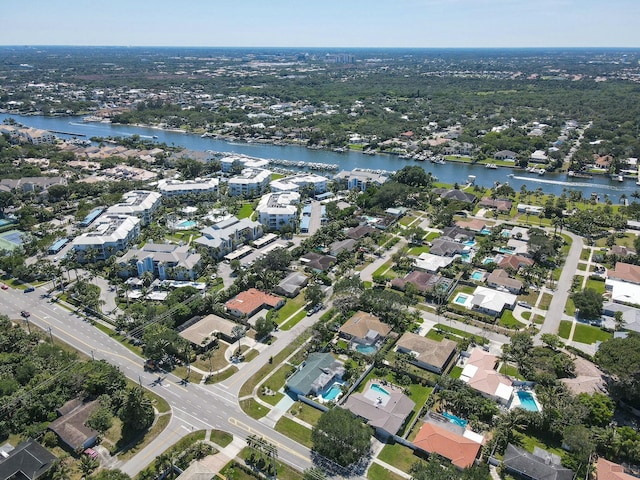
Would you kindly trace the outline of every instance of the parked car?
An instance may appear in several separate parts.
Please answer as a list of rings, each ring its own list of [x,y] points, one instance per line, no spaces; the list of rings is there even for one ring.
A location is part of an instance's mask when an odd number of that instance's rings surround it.
[[[21,316],[25,318],[31,317],[30,316],[30,312],[29,312],[25,310],[24,310],[22,311],[21,312]]]
[[[6,284],[2,284],[0,288],[3,290],[7,290],[9,288]]]
[[[24,293],[29,293],[35,291],[35,288],[33,287],[29,287],[24,290]]]
[[[518,301],[518,305],[524,308],[532,308],[530,304],[528,302],[524,301]]]

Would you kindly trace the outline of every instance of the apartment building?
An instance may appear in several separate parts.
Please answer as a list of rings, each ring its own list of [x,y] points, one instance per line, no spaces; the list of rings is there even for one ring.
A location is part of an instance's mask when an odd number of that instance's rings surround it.
[[[228,194],[231,196],[243,196],[248,197],[260,195],[266,190],[271,178],[271,172],[267,170],[247,168],[242,171],[241,175],[231,178],[228,183]]]
[[[120,251],[126,250],[135,240],[139,236],[141,220],[135,216],[112,214],[106,213],[98,218],[94,223],[91,231],[81,234],[73,240],[72,248],[77,254],[78,261],[83,262],[105,260]]]
[[[151,221],[153,214],[161,204],[161,195],[157,192],[142,190],[135,190],[124,194],[122,202],[112,206],[107,209],[107,214],[135,216],[139,218],[143,226],[148,225]]]
[[[298,213],[297,205],[300,200],[300,194],[296,192],[288,192],[286,193],[270,193],[263,196],[256,209],[258,213],[258,221],[270,230],[279,230],[284,227],[289,227],[294,226],[297,221]]]

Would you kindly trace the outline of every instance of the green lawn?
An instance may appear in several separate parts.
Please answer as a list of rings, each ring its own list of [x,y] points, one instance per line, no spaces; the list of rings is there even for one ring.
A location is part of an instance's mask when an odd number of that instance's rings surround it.
[[[572,323],[573,322],[563,320],[560,323],[558,334],[559,337],[566,339],[568,339],[570,334]]]
[[[404,478],[397,474],[386,469],[380,465],[375,463],[372,463],[367,472],[367,478],[371,480],[404,480]]]
[[[576,311],[576,308],[572,299],[568,298],[565,308],[565,313],[570,316],[574,316]]]
[[[289,438],[297,442],[310,448],[312,447],[311,434],[311,430],[286,417],[281,417],[275,425],[275,430],[283,434]]]
[[[522,313],[522,317],[527,320],[530,320],[531,314],[533,312],[529,311],[526,311]]]
[[[548,309],[552,299],[552,295],[547,293],[543,293],[542,296],[539,306],[540,309],[546,310]]]
[[[304,293],[300,293],[300,294],[292,299],[288,299],[283,307],[278,311],[278,315],[276,320],[278,324],[280,324],[292,315],[306,304]]]
[[[247,204],[243,204],[238,213],[236,216],[238,219],[249,218],[253,213],[253,207],[251,203],[245,203]]]
[[[602,281],[589,278],[586,283],[586,288],[590,288],[601,294],[605,294],[605,285],[604,278]]]
[[[456,379],[460,378],[461,372],[462,374],[463,369],[462,367],[455,365],[451,370],[449,374],[449,376]]]
[[[512,311],[508,309],[506,309],[501,317],[499,321],[499,325],[507,328],[514,329],[519,329],[525,325],[515,318]]]
[[[596,341],[605,341],[612,338],[612,333],[603,330],[597,327],[589,325],[578,323],[574,332],[573,341],[581,343],[590,344],[596,343]]]
[[[581,252],[580,259],[586,261],[589,259],[591,253],[591,249],[589,248],[583,248]]]
[[[390,464],[408,474],[411,466],[419,459],[410,448],[404,446],[399,444],[394,443],[392,444],[387,444],[379,453],[378,458],[384,462]]]
[[[304,309],[284,324],[281,328],[281,330],[286,331],[290,330],[292,328],[304,318],[305,318],[307,313]]]
[[[292,367],[289,365],[284,365],[279,368],[269,377],[265,380],[261,387],[266,387],[267,388],[276,392],[276,395],[263,395],[261,388],[259,390],[258,396],[264,401],[275,406],[283,396],[283,394],[277,392],[280,388],[284,387],[287,376],[291,373]]]
[[[233,435],[227,432],[221,431],[222,430],[212,429],[210,436],[210,441],[211,441],[222,447],[225,447],[231,443],[233,439]]]
[[[587,267],[587,264],[583,263],[578,263],[577,268],[577,270],[582,271],[586,271]]]
[[[440,237],[442,235],[438,232],[429,232],[426,236],[424,240],[428,242],[432,241],[435,239]]]
[[[216,373],[208,377],[205,384],[212,384],[220,382],[225,380],[229,378],[238,371],[238,368],[233,365],[219,373]]]
[[[270,410],[264,406],[260,404],[253,399],[251,398],[240,401],[240,405],[242,409],[245,413],[253,418],[258,420],[268,414]]]
[[[422,253],[429,253],[430,249],[430,247],[426,245],[420,245],[422,246],[411,247],[413,248],[409,249],[408,254],[415,256],[418,256]]]
[[[408,215],[400,219],[399,222],[402,225],[406,227],[409,227],[416,219],[415,217],[411,216]]]
[[[375,277],[379,275],[382,275],[393,266],[393,262],[390,260],[386,262],[374,272],[372,276]]]
[[[518,371],[517,367],[507,364],[508,363],[503,363],[500,369],[500,373],[513,377],[520,380],[524,380],[524,379],[518,372]]]
[[[298,401],[293,405],[289,411],[289,413],[295,416],[301,420],[309,424],[314,425],[316,424],[322,414],[321,411],[306,404],[302,402]]]

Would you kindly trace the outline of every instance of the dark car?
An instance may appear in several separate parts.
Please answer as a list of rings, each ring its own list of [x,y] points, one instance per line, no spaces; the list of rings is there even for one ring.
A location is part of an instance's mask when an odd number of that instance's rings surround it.
[[[29,287],[24,290],[24,293],[29,293],[35,291],[35,288],[33,287]]]
[[[22,311],[21,312],[21,316],[25,318],[31,317],[30,316],[30,312],[29,312],[25,310],[24,310]]]

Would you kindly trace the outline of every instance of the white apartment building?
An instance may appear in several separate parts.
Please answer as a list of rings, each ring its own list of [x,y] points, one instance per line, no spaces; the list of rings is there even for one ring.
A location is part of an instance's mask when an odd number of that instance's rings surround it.
[[[245,218],[241,220],[234,216],[232,217],[200,230],[203,236],[195,239],[195,243],[202,245],[210,249],[212,255],[217,258],[221,258],[232,252],[246,241],[258,239],[263,233],[263,228],[261,223]]]
[[[279,179],[271,182],[270,185],[271,191],[275,193],[280,192],[298,192],[308,186],[310,186],[314,188],[313,194],[320,194],[326,192],[328,179],[322,176],[310,173],[308,174],[301,174],[290,177]]]
[[[222,172],[227,173],[231,171],[234,163],[241,165],[243,169],[248,168],[257,169],[255,168],[263,169],[267,168],[269,164],[269,161],[265,159],[258,159],[250,158],[242,156],[234,155],[223,157],[220,161]]]
[[[216,193],[218,192],[219,180],[215,178],[198,178],[194,180],[187,180],[183,181],[170,179],[164,179],[159,181],[158,185],[158,189],[162,196],[173,196],[191,194],[201,194]]]
[[[106,213],[98,218],[94,223],[91,231],[80,235],[73,240],[72,248],[76,253],[79,262],[84,262],[101,260],[105,260],[120,251],[124,251],[140,235],[140,219],[134,216],[113,214]]]
[[[269,183],[271,178],[271,172],[268,170],[247,168],[243,170],[241,175],[229,179],[228,186],[228,192],[229,196],[238,196],[243,195],[247,197],[256,196],[262,194],[265,190]]]
[[[367,187],[371,185],[380,186],[388,180],[388,176],[385,174],[374,172],[370,172],[359,170],[355,170],[351,171],[342,171],[334,177],[336,180],[345,179],[347,183],[347,189],[349,190],[356,189],[360,191],[365,191]]]
[[[188,245],[163,244],[148,243],[139,249],[133,248],[129,249],[127,253],[117,260],[119,270],[118,275],[125,278],[137,275],[140,279],[146,272],[151,272],[155,278],[162,280],[170,279],[181,280],[195,280],[200,270],[201,255],[197,253]]]
[[[19,136],[25,139],[30,143],[36,145],[48,143],[55,143],[56,139],[55,135],[50,132],[46,130],[39,129],[33,128],[20,128],[17,132]]]
[[[293,226],[297,221],[297,205],[300,200],[300,195],[296,192],[287,192],[285,193],[270,193],[263,196],[256,209],[259,222],[265,226],[270,230],[279,230],[286,226]]]
[[[161,195],[157,192],[142,190],[136,190],[124,194],[123,201],[108,208],[106,213],[109,214],[134,216],[140,218],[142,226],[147,225],[151,222],[153,214],[161,204]]]

